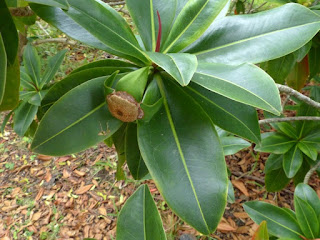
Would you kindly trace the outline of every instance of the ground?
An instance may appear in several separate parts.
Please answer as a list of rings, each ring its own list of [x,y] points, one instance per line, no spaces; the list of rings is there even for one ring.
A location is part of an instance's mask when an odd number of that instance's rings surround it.
[[[127,179],[123,181],[116,181],[115,177],[117,156],[114,149],[101,144],[75,155],[60,157],[52,157],[34,154],[29,149],[31,139],[18,137],[8,124],[4,135],[0,139],[0,239],[79,239],[90,238],[111,240],[115,238],[117,216],[123,204],[140,184],[147,183],[156,201],[163,220],[168,239],[179,239],[184,234],[189,234],[197,239],[251,239],[255,228],[257,227],[244,211],[241,204],[249,200],[264,200],[282,207],[288,207],[293,208],[293,196],[294,186],[290,185],[280,193],[267,193],[263,183],[263,174],[264,164],[267,154],[255,155],[251,148],[225,158],[232,173],[231,179],[235,189],[236,201],[232,204],[228,203],[225,213],[216,233],[209,238],[202,237],[170,211],[154,184],[151,180],[134,182],[125,167]],[[315,175],[310,182],[320,196],[320,181]],[[0,121],[2,123],[3,114]]]

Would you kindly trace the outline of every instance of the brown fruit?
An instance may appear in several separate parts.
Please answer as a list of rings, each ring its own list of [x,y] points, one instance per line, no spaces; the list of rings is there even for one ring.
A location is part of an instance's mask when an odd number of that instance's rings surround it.
[[[112,115],[116,118],[124,122],[132,122],[138,119],[139,119],[143,118],[144,114],[143,110],[140,108],[140,104],[135,100],[133,96],[132,96],[126,92],[122,91],[118,91],[107,95],[106,101],[107,100],[109,110]]]

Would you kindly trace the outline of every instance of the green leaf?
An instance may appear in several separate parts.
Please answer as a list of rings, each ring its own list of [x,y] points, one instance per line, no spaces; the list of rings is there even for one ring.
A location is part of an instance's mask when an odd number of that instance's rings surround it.
[[[22,69],[21,67],[20,69],[20,83],[23,88],[30,91],[35,91],[36,89],[34,84],[32,80],[28,74],[23,70]]]
[[[42,154],[54,156],[61,155],[65,155],[81,151],[102,141],[110,136],[121,126],[122,122],[112,117],[106,105],[103,89],[104,78],[98,78],[86,82],[80,85],[61,97],[49,110],[42,119],[36,133],[31,147],[34,151]]]
[[[95,78],[104,79],[106,78],[106,76],[110,75],[116,70],[112,68],[92,68],[94,69],[89,69],[78,72],[74,74],[68,75],[68,76],[51,87],[48,92],[45,96],[42,102],[42,107],[41,105],[40,111],[42,115],[60,98],[65,94],[74,88],[87,81],[91,80]],[[124,74],[118,74],[116,78],[120,78]]]
[[[127,127],[127,129],[125,139],[125,152],[126,156],[127,164],[129,168],[130,172],[134,179],[139,180],[146,176],[148,174],[148,170],[141,155],[138,144],[137,135],[137,125],[133,123],[129,123]]]
[[[305,237],[309,239],[314,239],[318,236],[319,230],[320,225],[316,214],[313,208],[306,202],[297,196],[295,194],[294,198],[294,202],[297,219],[298,222],[303,232]]]
[[[60,51],[54,56],[49,59],[47,67],[45,72],[41,80],[40,89],[41,89],[48,83],[53,79],[56,73],[59,69],[60,65],[61,65],[67,50],[64,50]]]
[[[275,170],[282,168],[283,162],[283,157],[282,153],[281,155],[274,154],[270,154],[266,162],[264,172],[267,173],[272,171]]]
[[[268,152],[278,154],[283,154],[290,150],[294,145],[295,145],[296,141],[291,139],[286,136],[276,132],[271,132],[269,133],[263,133],[262,136],[262,141],[260,146],[255,147],[256,152],[257,151],[264,152]]]
[[[252,239],[253,240],[269,240],[269,236],[267,227],[267,223],[266,221],[262,221],[254,235]]]
[[[310,158],[314,161],[318,160],[317,159],[318,153],[317,148],[313,145],[315,144],[306,143],[302,141],[301,140],[298,144],[299,149]]]
[[[292,126],[293,125],[287,122],[279,122],[281,123],[272,124],[273,127],[279,131],[280,131],[284,134],[291,138],[296,139],[298,139],[298,137],[297,133],[296,128]]]
[[[5,48],[2,36],[0,31],[0,104],[2,103],[5,92],[6,81],[7,69],[7,57]]]
[[[168,52],[178,52],[180,51],[200,37],[205,30],[209,27],[212,22],[220,13],[228,2],[228,0],[199,0],[197,1],[189,1],[185,3],[179,14],[176,18],[174,22],[169,35],[166,41],[161,48],[161,52],[167,53]]]
[[[275,114],[279,115],[281,111],[279,92],[273,80],[261,69],[251,64],[243,64],[238,66],[234,66],[221,64],[200,62],[198,68],[192,79],[192,81],[211,91],[215,92],[233,100],[255,107],[257,107]]]
[[[222,63],[235,65],[247,62],[252,63],[260,63],[286,55],[304,46],[319,31],[320,25],[320,17],[300,4],[293,4],[291,3],[277,8],[255,14],[234,16],[226,17],[218,21],[214,22],[201,38],[191,46],[183,51],[193,53],[197,55],[198,60],[204,60],[210,62]]]
[[[54,7],[57,7],[68,10],[68,4],[67,0],[26,0],[29,2],[40,4],[46,5]]]
[[[309,78],[311,79],[316,76],[319,72],[320,66],[320,48],[318,47],[313,47],[310,49],[309,56],[309,66],[310,74]]]
[[[42,90],[38,92],[34,95],[28,100],[29,103],[36,106],[40,106],[41,104],[42,99],[44,98],[48,91],[49,90]]]
[[[223,146],[224,154],[225,156],[234,154],[243,149],[251,146],[251,144],[245,140],[242,139],[237,137],[231,136],[227,137],[223,137],[220,139]]]
[[[301,183],[300,185],[299,183],[295,189],[294,195],[298,197],[308,203],[313,209],[318,217],[320,216],[320,200],[317,194],[309,185]],[[320,222],[320,219],[319,220]]]
[[[125,180],[125,176],[124,172],[122,168],[126,160],[125,147],[125,138],[127,126],[127,124],[122,124],[122,126],[112,135],[112,139],[116,149],[117,153],[117,164],[116,179],[119,180]]]
[[[10,118],[13,113],[13,111],[9,112],[4,118],[2,124],[1,122],[1,127],[0,131],[3,135],[4,133],[6,124],[7,124]]]
[[[297,121],[296,125],[299,138],[302,138],[309,134],[310,132],[318,130],[320,125],[319,126],[319,121]],[[318,116],[319,114],[319,113],[316,108],[313,107],[305,103],[302,103],[297,113],[297,116]]]
[[[299,170],[295,176],[294,175],[293,182],[296,187],[299,183],[303,183],[305,177],[307,173],[310,169],[311,165],[308,162],[307,158],[305,157]]]
[[[172,210],[185,221],[202,233],[207,235],[214,231],[220,220],[226,204],[228,183],[226,167],[222,148],[219,142],[218,136],[212,123],[201,107],[190,97],[172,80],[168,78],[164,81],[157,75],[157,81],[161,94],[164,99],[163,107],[154,116],[149,122],[138,122],[138,141],[140,150],[147,167],[159,190]]]
[[[180,53],[165,54],[154,52],[148,52],[147,54],[153,62],[159,66],[169,74],[182,86],[187,86],[189,83],[197,68],[198,62],[197,63],[197,58],[193,55],[190,54]]]
[[[284,210],[280,208],[264,202],[252,201],[244,203],[244,209],[255,222],[259,224],[263,221],[266,221],[268,225],[268,229],[271,234],[280,238],[281,237],[289,238],[293,240],[301,240],[300,236],[302,235],[300,228],[298,224],[294,218],[288,213]]]
[[[95,37],[66,14],[66,12],[58,8],[54,7],[36,4],[31,4],[30,2],[30,6],[35,13],[42,19],[47,22],[51,25],[57,28],[68,35],[72,38],[77,40],[92,47],[100,49],[112,54],[122,57],[137,63],[141,63],[141,61],[136,58],[130,56],[117,51],[99,40]]]
[[[70,17],[76,22],[84,28],[103,43],[108,46],[117,51],[135,58],[141,59],[140,60],[145,63],[149,63],[150,62],[146,55],[142,50],[139,45],[135,37],[126,21],[122,17],[118,12],[107,4],[99,1],[99,2],[92,0],[67,0],[70,6],[66,14]]]
[[[290,178],[287,178],[287,177],[282,167],[280,168],[266,172],[265,177],[265,185],[268,192],[277,192],[281,190],[289,184],[290,180]],[[281,162],[282,164],[282,161]]]
[[[206,111],[209,116],[214,124],[227,131],[240,136],[244,138],[248,139],[256,143],[260,143],[261,139],[260,134],[260,128],[258,122],[258,118],[256,110],[252,107],[232,100],[219,94],[217,94],[206,89],[195,83],[191,82],[184,90],[194,98]]]
[[[165,232],[164,231],[159,213],[147,185],[141,185],[136,191],[127,201],[121,210],[117,222],[117,240],[126,240],[130,239],[145,240],[166,240]]]
[[[40,88],[40,74],[41,68],[40,59],[38,55],[37,51],[30,43],[25,47],[23,57],[23,61],[25,68],[26,72],[31,78],[33,82],[38,89]]]
[[[5,88],[5,92],[4,94],[2,103],[0,105],[0,111],[11,110],[15,108],[18,105],[19,101],[19,97],[20,77],[19,62],[18,57],[17,57],[13,65],[8,64],[7,68],[6,83]]]
[[[230,180],[228,182],[228,189],[227,202],[230,203],[235,203],[235,198],[234,189],[232,184]]]
[[[19,40],[17,31],[9,10],[6,5],[6,2],[2,0],[1,2],[0,0],[0,32],[2,36],[2,40],[6,51],[7,59],[8,64],[13,65],[15,64],[18,48],[18,42]]]
[[[36,115],[38,108],[37,106],[29,104],[28,102],[22,102],[14,111],[14,115],[13,119],[14,125],[14,130],[19,136],[23,137],[34,119]]]
[[[302,164],[303,160],[302,152],[299,150],[298,145],[297,143],[296,145],[289,150],[289,151],[284,154],[283,167],[287,177],[290,178],[294,177],[300,168]]]
[[[111,71],[115,72],[113,71],[119,70],[121,73],[126,72],[130,72],[136,70],[137,70],[137,66],[131,63],[120,60],[114,59],[105,59],[103,60],[95,61],[84,65],[72,71],[70,74],[73,74],[84,70],[91,69],[104,68],[104,69],[108,68],[112,69]]]
[[[164,0],[160,1],[150,0],[142,0],[138,1],[134,0],[126,0],[126,6],[129,11],[133,21],[139,33],[144,44],[146,50],[154,52],[156,47],[156,39],[158,34],[159,26],[157,12],[158,11],[161,17],[162,33],[161,44],[165,41],[170,31],[175,14],[176,4],[177,0]]]

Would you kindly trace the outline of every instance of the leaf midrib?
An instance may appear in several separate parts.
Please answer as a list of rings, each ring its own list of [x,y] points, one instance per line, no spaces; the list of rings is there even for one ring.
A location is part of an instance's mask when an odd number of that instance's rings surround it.
[[[230,43],[217,47],[213,48],[198,52],[192,54],[199,55],[214,51],[231,46],[243,43],[244,42],[248,41],[269,35],[270,35],[283,31],[292,30],[290,29],[298,28],[314,24],[319,24],[320,22],[320,21],[316,21],[318,22],[314,22],[300,25],[292,27],[274,31],[258,35],[257,35],[253,37],[248,38],[240,40]]]

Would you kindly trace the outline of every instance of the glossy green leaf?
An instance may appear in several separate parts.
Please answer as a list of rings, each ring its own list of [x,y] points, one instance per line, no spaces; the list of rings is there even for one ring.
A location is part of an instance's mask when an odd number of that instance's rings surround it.
[[[112,135],[122,124],[120,121],[112,117],[107,107],[103,91],[104,78],[98,78],[86,82],[82,84],[70,91],[57,101],[49,110],[42,119],[36,133],[31,147],[34,152],[53,156],[70,154],[81,151],[102,141]]]
[[[287,177],[282,167],[280,168],[266,172],[265,177],[265,185],[268,192],[277,192],[281,190],[289,184],[290,180],[290,178],[287,178]],[[281,162],[282,164],[282,161]]]
[[[12,111],[8,113],[4,118],[2,123],[1,124],[0,132],[3,134],[4,134],[5,128],[5,127],[7,124],[9,120],[13,113],[13,111]]]
[[[4,94],[2,103],[0,105],[0,111],[11,110],[15,108],[18,105],[19,101],[19,97],[20,77],[19,63],[18,56],[13,64],[11,66],[10,63],[7,67],[7,72],[6,79],[5,92]]]
[[[243,149],[251,146],[251,144],[245,140],[242,139],[237,137],[231,136],[227,136],[229,137],[223,137],[220,139],[223,147],[224,155],[230,155],[234,154]]]
[[[206,89],[195,83],[191,82],[184,90],[191,96],[203,107],[214,124],[227,131],[257,143],[261,142],[260,132],[260,128],[258,122],[258,118],[256,110],[252,107],[232,100],[219,94],[210,91]]]
[[[293,240],[301,240],[300,236],[302,235],[300,228],[295,218],[294,218],[288,213],[284,210],[280,208],[264,202],[254,201],[244,203],[244,209],[255,222],[259,224],[263,221],[266,221],[268,225],[268,229],[271,234],[278,237],[284,237],[289,238]]]
[[[293,181],[293,182],[295,186],[301,183],[303,183],[305,177],[307,173],[310,169],[311,165],[308,162],[307,158],[305,156],[304,159],[300,168],[296,175],[294,176]]]
[[[2,36],[0,31],[0,105],[2,101],[5,93],[6,80],[7,70],[7,57],[5,48]]]
[[[165,53],[170,52],[178,52],[180,51],[200,37],[204,31],[208,28],[213,21],[220,13],[228,2],[228,0],[202,0],[194,1],[193,0],[186,2],[179,14],[176,18],[172,27],[169,35],[166,41],[161,48],[161,51]]]
[[[283,164],[283,156],[282,154],[276,155],[278,154],[270,154],[266,162],[264,172],[267,173],[272,171],[275,170],[282,168]]]
[[[122,125],[112,136],[112,140],[115,146],[117,153],[117,164],[116,179],[119,180],[125,180],[125,175],[122,167],[123,167],[124,164],[126,160],[125,147],[125,138],[127,126],[127,124],[122,124]]]
[[[96,48],[103,50],[107,52],[127,59],[137,63],[142,63],[138,59],[117,51],[99,40],[95,37],[66,14],[66,12],[59,8],[48,6],[36,4],[31,4],[30,2],[30,6],[34,12],[44,20],[53,26],[57,28],[71,37],[83,43]]]
[[[32,80],[28,74],[23,70],[22,69],[21,67],[20,69],[20,83],[23,88],[30,91],[35,91],[36,89],[34,84]]]
[[[136,70],[137,70],[137,66],[131,63],[116,59],[105,59],[103,60],[95,61],[84,65],[72,71],[70,74],[72,74],[85,70],[90,69],[105,68],[103,69],[110,68],[113,72],[117,70],[118,70],[123,73],[124,72],[130,72]]]
[[[68,9],[68,4],[67,0],[28,0],[28,2],[30,2],[40,4],[46,5],[54,7],[58,7],[64,9]]]
[[[14,115],[13,119],[14,125],[14,131],[20,136],[24,136],[29,127],[34,119],[36,115],[38,108],[37,106],[29,104],[28,102],[22,102],[14,111]]]
[[[130,27],[118,12],[107,4],[99,1],[89,0],[67,0],[70,6],[66,14],[70,17],[76,22],[84,28],[103,43],[108,46],[117,51],[135,58],[141,59],[140,60],[145,63],[150,63],[145,53],[141,49],[135,37],[130,28]],[[88,9],[88,3],[90,6]]]
[[[320,216],[320,200],[317,194],[309,185],[301,183],[302,184],[297,185],[296,189],[295,187],[295,191],[294,195],[298,197],[308,203],[313,209],[318,217]],[[320,217],[319,220],[320,222]]]
[[[298,136],[296,128],[291,124],[287,122],[279,122],[281,123],[272,124],[273,127],[279,131],[280,131],[284,134],[293,139],[298,139]]]
[[[29,101],[30,98],[37,94],[37,92],[35,91],[20,91],[19,99],[22,101]]]
[[[0,0],[0,32],[2,36],[2,40],[6,51],[7,59],[8,64],[13,65],[15,64],[18,48],[18,42],[19,40],[17,31],[9,10],[7,7],[6,2],[2,0],[1,2]]]
[[[261,69],[251,64],[243,64],[238,66],[224,65],[225,64],[207,63],[202,62],[198,64],[198,68],[192,79],[192,81],[211,91],[215,92],[231,99],[254,107],[257,107],[275,114],[279,115],[281,111],[279,92],[273,80]]]
[[[227,202],[230,203],[235,203],[235,198],[234,189],[232,184],[230,180],[228,182],[228,189]]]
[[[137,135],[137,125],[133,123],[129,123],[127,127],[125,138],[125,153],[128,167],[133,178],[139,180],[146,176],[148,172],[148,170],[141,155],[138,144]]]
[[[310,49],[309,56],[309,66],[310,74],[309,78],[311,79],[317,75],[320,71],[320,48],[318,47],[313,47]]]
[[[271,132],[269,133],[263,133],[262,136],[262,141],[260,146],[255,147],[256,152],[257,151],[264,152],[268,152],[278,154],[283,154],[285,153],[295,145],[296,141],[291,139],[284,135],[276,132]]]
[[[300,168],[302,164],[303,160],[303,156],[301,151],[299,149],[297,143],[296,145],[289,150],[289,151],[284,154],[283,165],[283,167],[287,177],[290,178],[294,177]]]
[[[200,39],[188,48],[183,51],[193,53],[197,55],[198,60],[204,60],[210,62],[222,63],[235,65],[247,62],[254,63],[260,63],[286,55],[304,46],[319,31],[320,25],[320,17],[300,4],[286,4],[286,5],[273,9],[254,14],[245,15],[241,15],[226,17],[213,23],[210,27]]]
[[[307,136],[302,139],[302,143],[303,142],[309,145],[313,145],[317,150],[319,153],[320,151],[320,129],[314,129],[313,132],[309,133]]]
[[[269,240],[269,236],[267,227],[267,223],[266,221],[262,221],[254,235],[252,239],[253,240]]]
[[[297,219],[298,222],[302,231],[303,231],[305,237],[309,239],[315,239],[318,235],[320,226],[317,215],[316,214],[313,208],[305,201],[297,196],[294,196],[294,202]]]
[[[320,126],[320,122],[318,121],[297,121],[296,126],[299,138],[303,138],[304,137],[310,133],[312,134],[313,132],[318,130]],[[316,108],[313,107],[305,103],[302,103],[297,112],[297,116],[319,116],[319,113]]]
[[[37,50],[30,44],[26,44],[28,45],[24,48],[23,61],[25,68],[26,72],[31,78],[33,82],[38,89],[40,88],[40,75],[41,67],[40,58],[38,55]]]
[[[309,144],[302,141],[301,140],[298,144],[299,149],[310,158],[315,161],[316,160],[317,160],[318,153],[317,148],[313,145],[315,144]]]
[[[42,90],[37,92],[36,93],[36,94],[29,99],[28,102],[33,105],[38,106],[42,105],[41,104],[42,99],[44,98],[48,91],[49,90]]]
[[[161,17],[162,33],[161,44],[165,41],[168,35],[172,25],[173,20],[175,16],[176,4],[177,0],[164,0],[160,1],[152,0],[142,0],[138,1],[134,0],[126,0],[126,6],[129,11],[133,21],[140,35],[145,47],[146,51],[155,51],[156,45],[156,41],[158,34],[159,26],[157,12],[158,11]]]
[[[45,72],[41,80],[40,89],[41,89],[48,83],[53,79],[56,73],[59,69],[60,65],[61,65],[67,50],[61,50],[54,56],[49,59],[47,67]]]
[[[152,61],[163,69],[175,79],[179,84],[183,86],[187,86],[188,85],[196,70],[198,64],[197,59],[194,55],[181,53],[164,54],[160,53],[152,52],[147,52],[148,55]]]
[[[169,78],[163,80],[158,76],[157,82],[162,96],[164,99],[163,107],[154,116],[149,122],[139,122],[138,127],[138,141],[140,150],[147,167],[159,190],[172,210],[185,221],[202,233],[208,234],[214,231],[218,224],[223,213],[226,204],[228,183],[226,167],[222,149],[217,134],[211,121],[199,105],[181,89],[179,85]]]
[[[121,210],[117,222],[117,240],[127,240],[131,239],[142,240],[166,240],[166,236],[164,231],[159,213],[147,185],[141,185],[136,191],[127,201]]]

